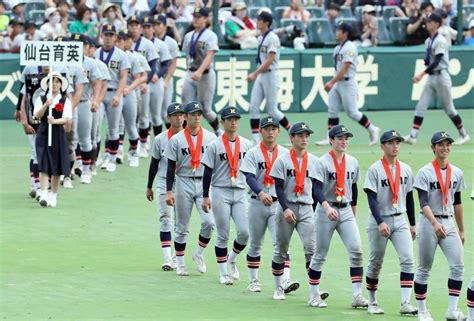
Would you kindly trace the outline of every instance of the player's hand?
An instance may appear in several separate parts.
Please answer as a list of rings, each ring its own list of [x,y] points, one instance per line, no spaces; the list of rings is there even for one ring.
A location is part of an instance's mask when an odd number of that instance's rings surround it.
[[[34,134],[36,133],[33,127],[31,126],[26,122],[22,124],[24,129],[25,134],[30,135],[30,134]]]
[[[410,231],[413,242],[416,238],[416,226],[410,226]]]
[[[22,121],[21,120],[21,115],[20,111],[16,110],[15,109],[14,116],[15,120],[18,122]]]
[[[352,211],[354,216],[355,217],[357,213],[357,207],[355,206],[351,206]]]
[[[329,206],[327,207],[329,208],[325,209],[326,216],[330,219],[329,220],[333,221],[337,221],[339,218],[339,216],[337,210]]]
[[[47,116],[48,124],[55,124],[55,118],[52,116]]]
[[[251,73],[247,76],[246,80],[250,82],[251,81],[255,81],[257,77],[255,74],[256,73]]]
[[[378,225],[378,230],[380,235],[385,237],[389,237],[391,233],[391,231],[388,225],[384,222],[382,222],[382,223]]]
[[[202,73],[198,70],[193,73],[191,78],[193,79],[191,80],[197,81],[201,79],[202,75]]]
[[[140,85],[140,92],[141,94],[145,94],[147,91],[148,87],[146,83],[142,83],[144,84]]]
[[[211,208],[211,202],[209,197],[205,197],[204,199],[203,197],[203,201],[201,206],[204,212],[209,213],[209,212]]]
[[[146,197],[148,201],[152,202],[154,198],[154,194],[152,189],[148,188],[147,187],[146,193]]]
[[[172,191],[167,191],[166,202],[167,205],[170,206],[174,206],[175,204],[175,200],[174,195]]]
[[[116,96],[113,96],[111,103],[112,101],[112,107],[118,107],[120,103],[121,99],[119,96],[115,95]]]
[[[288,208],[288,209],[285,210],[283,214],[286,221],[290,224],[296,224],[296,216],[292,210]]]
[[[445,229],[443,225],[437,222],[433,227],[438,238],[443,239],[447,238],[446,237],[446,234]]]
[[[129,87],[125,87],[123,91],[123,95],[124,97],[128,96],[131,90],[130,91]]]
[[[463,246],[465,241],[464,235],[464,232],[459,231],[459,236],[461,240],[462,244]]]
[[[324,90],[328,92],[331,90],[334,85],[332,81],[327,82],[324,86]]]
[[[99,104],[95,101],[92,101],[91,106],[91,112],[97,112],[98,108],[99,108]]]
[[[155,74],[154,74],[151,80],[152,83],[156,83],[159,79],[159,77]]]
[[[261,200],[264,205],[267,206],[267,207],[272,205],[273,201],[272,196],[262,191],[258,194],[260,200]]]
[[[419,74],[414,76],[412,80],[413,80],[413,83],[418,83],[422,79],[424,74],[420,74],[422,73]]]

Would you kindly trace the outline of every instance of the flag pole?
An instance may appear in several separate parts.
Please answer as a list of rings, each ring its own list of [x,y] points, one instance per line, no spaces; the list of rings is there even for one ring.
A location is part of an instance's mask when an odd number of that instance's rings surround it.
[[[52,116],[52,105],[53,93],[53,89],[52,84],[53,86],[52,71],[52,64],[50,64],[49,78],[49,93],[48,95],[50,99],[51,97],[51,103],[48,108],[49,112],[48,111],[48,116]],[[52,123],[51,125],[48,121],[48,146],[51,147],[52,145]]]

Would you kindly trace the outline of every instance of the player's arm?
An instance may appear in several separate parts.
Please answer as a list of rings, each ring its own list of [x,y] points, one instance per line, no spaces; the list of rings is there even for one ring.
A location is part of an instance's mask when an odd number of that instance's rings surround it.
[[[164,80],[165,83],[169,83],[173,77],[175,71],[177,67],[177,58],[172,58],[168,67],[168,71]]]
[[[257,194],[259,198],[265,206],[271,206],[273,202],[272,196],[264,192],[258,183],[256,177],[257,176],[253,173],[246,172],[242,171],[246,178],[246,182],[247,184],[255,194]]]
[[[428,192],[419,188],[417,188],[420,206],[424,215],[429,221],[432,225],[435,232],[438,237],[444,239],[446,236],[446,234],[444,226],[437,221],[429,205],[428,199]]]
[[[139,86],[142,82],[142,77],[140,72],[138,73],[133,74],[133,78],[134,78],[133,82],[126,88],[128,88],[128,92],[130,92]]]
[[[427,67],[427,68],[418,74],[413,78],[413,82],[416,83],[420,81],[426,74],[428,74],[432,73],[434,69],[438,66],[443,56],[442,52],[441,54],[437,54],[434,59]],[[425,66],[428,62],[425,61]]]
[[[296,222],[296,217],[294,213],[289,207],[287,201],[287,200],[284,189],[284,180],[280,178],[274,177],[273,176],[275,183],[275,188],[279,204],[282,207],[285,220],[290,224],[295,224]]]
[[[371,213],[375,220],[378,226],[378,230],[380,235],[386,237],[390,236],[391,232],[389,226],[384,222],[379,210],[379,204],[377,198],[377,193],[371,189],[365,188],[364,191],[366,192],[369,206]]]
[[[275,58],[276,54],[275,52],[270,52],[267,56],[266,60],[261,64],[257,70],[255,70],[254,75],[255,73],[255,77],[264,72],[266,72],[273,62]]]
[[[171,60],[167,60],[165,61],[161,61],[160,65],[159,66],[157,74],[159,78],[163,78],[168,72]]]
[[[413,195],[413,191],[411,191],[407,193],[406,198],[406,202],[407,214],[410,226],[410,232],[412,236],[412,240],[415,240],[416,236],[416,227],[415,212],[415,208]]]
[[[124,88],[126,87],[126,83],[129,70],[130,69],[126,68],[121,70],[120,69],[120,73],[119,84],[116,93],[116,97],[121,97],[123,93]],[[120,102],[120,99],[119,100]]]
[[[22,100],[20,106],[20,120],[22,125],[24,129],[25,134],[29,135],[30,134],[35,134],[35,130],[34,129],[28,122],[26,112],[26,99],[23,95]]]
[[[351,206],[354,216],[356,215],[357,206],[358,194],[358,187],[356,182],[354,182],[351,187],[352,193],[352,197]]]
[[[454,213],[459,232],[459,235],[463,245],[464,243],[464,228],[463,211],[463,207],[461,199],[461,192],[455,192],[454,196],[454,200],[453,204],[454,208]]]
[[[158,171],[159,165],[159,160],[152,156],[151,161],[149,166],[148,177],[147,187],[146,196],[149,201],[153,201],[153,190],[152,190],[154,178],[155,178]]]
[[[313,188],[312,192],[313,198],[314,199],[321,205],[329,219],[333,221],[337,220],[338,218],[338,212],[333,208],[330,205],[326,200],[323,191],[323,184],[320,180],[316,179],[313,179],[313,185],[312,183]]]
[[[154,75],[156,75],[158,71],[158,59],[154,59],[148,62],[149,63],[150,71],[148,71],[147,78],[147,82],[150,83]]]
[[[203,199],[202,208],[207,214],[211,208],[211,204],[209,196],[209,192],[213,173],[213,169],[208,166],[204,164],[203,163],[204,168],[203,181]]]
[[[73,109],[76,108],[80,101],[84,91],[84,84],[78,84],[76,83],[74,87],[74,94],[71,99],[72,107]]]

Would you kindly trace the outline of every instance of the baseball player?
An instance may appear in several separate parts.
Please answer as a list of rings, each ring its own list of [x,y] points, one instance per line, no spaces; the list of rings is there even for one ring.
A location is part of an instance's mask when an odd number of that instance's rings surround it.
[[[96,51],[95,56],[107,65],[109,70],[109,74],[111,79],[108,83],[107,94],[103,101],[105,109],[105,113],[107,117],[108,127],[107,135],[110,158],[105,166],[107,172],[114,172],[116,169],[116,156],[119,146],[119,125],[122,113],[123,105],[123,92],[125,87],[130,66],[126,53],[115,46],[116,37],[116,31],[114,25],[103,25],[102,32],[103,47]]]
[[[202,105],[198,102],[190,102],[184,107],[185,118],[187,125],[185,129],[174,135],[167,145],[164,155],[168,160],[167,171],[167,192],[166,203],[170,206],[174,206],[176,216],[175,227],[175,247],[177,262],[177,275],[188,275],[184,260],[187,237],[189,233],[189,224],[194,203],[201,218],[201,225],[197,247],[192,257],[200,273],[205,273],[207,268],[203,258],[203,253],[211,238],[214,225],[214,218],[212,213],[205,213],[201,206],[203,201],[202,180],[204,169],[201,165],[201,160],[207,151],[208,147],[216,137],[212,132],[202,128]],[[176,199],[173,190],[176,176],[175,188],[176,192]]]
[[[252,139],[256,145],[260,141],[259,130],[259,124],[260,106],[265,98],[267,109],[269,115],[277,120],[288,131],[290,127],[290,123],[284,114],[278,110],[278,94],[280,87],[279,65],[280,51],[280,41],[278,37],[270,28],[272,24],[273,18],[272,14],[266,11],[262,11],[257,18],[257,27],[261,34],[258,39],[259,46],[258,47],[256,62],[258,66],[256,70],[248,75],[247,81],[255,81],[251,95],[250,122],[252,133]]]
[[[174,89],[173,78],[175,72],[177,67],[177,60],[181,55],[178,45],[175,39],[167,35],[167,17],[164,13],[159,15],[154,15],[152,19],[155,36],[165,42],[165,43],[168,48],[171,58],[168,68],[163,80],[163,84],[165,92],[163,99],[162,118],[165,122],[166,127],[169,128],[169,123],[165,120],[167,119],[164,106],[168,106],[172,102]]]
[[[81,183],[90,185],[92,177],[90,167],[92,160],[92,141],[91,137],[92,123],[92,114],[98,111],[100,103],[101,84],[100,80],[104,78],[97,66],[96,60],[88,57],[89,45],[88,39],[83,34],[72,34],[72,41],[79,41],[83,43],[84,58],[83,65],[85,76],[87,81],[84,85],[84,90],[81,98],[76,110],[73,114],[73,122],[76,134],[73,141],[73,147],[79,143],[78,155],[81,159],[82,169],[80,177]]]
[[[470,321],[474,321],[474,275],[471,279],[470,284],[467,290],[467,301],[468,313],[467,320]]]
[[[152,42],[141,35],[142,29],[140,25],[140,19],[134,15],[127,20],[128,28],[132,34],[134,42],[133,50],[143,55],[146,59],[151,69],[148,74],[148,92],[142,95],[142,104],[139,110],[139,134],[140,138],[139,157],[148,157],[147,144],[150,122],[150,111],[158,107],[151,105],[151,92],[157,88],[151,88],[155,86],[152,80],[154,75],[156,75],[158,68],[158,64],[159,54],[156,50]]]
[[[342,22],[337,26],[336,33],[336,40],[340,43],[335,48],[333,54],[335,73],[332,79],[324,85],[324,89],[329,92],[328,113],[329,113],[328,122],[328,130],[339,124],[339,111],[343,108],[351,119],[357,122],[369,131],[369,145],[375,145],[378,140],[380,128],[372,124],[366,115],[360,112],[357,107],[357,102],[358,90],[356,76],[357,61],[358,53],[356,47],[350,38],[353,33],[353,28],[348,22]],[[316,142],[317,145],[329,145],[329,137],[324,140]]]
[[[157,72],[152,79],[152,89],[150,93],[150,108],[151,120],[154,134],[156,135],[162,132],[162,120],[161,118],[164,95],[164,83],[163,81],[165,76],[168,71],[168,68],[172,58],[165,42],[160,39],[155,37],[153,25],[154,17],[144,17],[142,22],[143,36],[152,42],[159,56],[157,63]]]
[[[410,304],[410,298],[413,285],[414,271],[413,243],[416,233],[413,194],[412,190],[414,178],[410,167],[397,159],[403,139],[397,131],[390,130],[383,133],[380,139],[381,147],[384,153],[383,157],[372,165],[367,172],[364,185],[364,190],[367,194],[370,212],[367,229],[370,253],[368,267],[366,275],[366,283],[369,299],[368,314],[384,314],[383,309],[377,304],[376,293],[379,279],[379,275],[382,265],[388,240],[392,242],[399,257],[401,271],[400,275],[401,297],[400,313],[417,315],[417,309]],[[409,228],[404,217],[406,212],[410,225]]]
[[[166,148],[172,136],[178,133],[183,129],[184,115],[184,109],[182,105],[177,103],[172,103],[167,109],[168,116],[171,124],[170,129],[156,136],[152,146],[152,156],[149,168],[146,196],[149,201],[153,201],[154,197],[152,187],[155,176],[158,174],[157,194],[158,194],[157,203],[159,212],[160,228],[160,238],[164,260],[161,268],[165,271],[173,270],[175,268],[171,253],[171,235],[172,219],[171,215],[173,208],[166,204],[167,191],[166,190],[167,160],[164,154]],[[187,275],[187,271],[177,269],[178,275]],[[176,249],[178,257],[181,254]]]
[[[291,127],[289,133],[292,147],[289,153],[282,153],[276,160],[270,172],[270,176],[274,180],[276,196],[280,205],[276,215],[276,245],[274,249],[272,264],[272,273],[274,277],[276,287],[273,298],[274,300],[285,300],[285,291],[283,287],[285,262],[287,255],[292,234],[296,229],[303,243],[306,264],[307,268],[314,249],[313,197],[313,182],[316,176],[316,169],[319,160],[313,155],[309,154],[306,150],[309,138],[313,131],[303,122],[298,122]]]
[[[213,61],[215,53],[219,50],[217,35],[206,26],[209,14],[208,8],[203,7],[196,8],[193,14],[193,24],[194,30],[186,34],[183,41],[183,51],[187,52],[187,70],[182,90],[182,101],[186,102],[193,101],[198,101],[203,105],[204,116],[219,137],[219,122],[216,114],[212,109],[212,105],[216,84],[216,75],[213,66]]]
[[[463,125],[462,119],[456,110],[453,104],[452,93],[452,85],[451,78],[448,71],[449,67],[449,46],[446,39],[437,31],[442,24],[442,19],[439,14],[433,13],[427,18],[426,27],[430,35],[425,42],[426,52],[425,63],[426,69],[413,77],[413,82],[418,83],[428,73],[428,79],[424,87],[419,101],[416,107],[415,114],[411,131],[409,135],[405,137],[405,142],[411,144],[415,144],[417,139],[417,135],[424,119],[424,115],[429,106],[432,101],[433,97],[437,96],[443,107],[446,113],[458,130],[459,136],[454,142],[454,144],[463,144],[471,139]]]
[[[349,254],[351,280],[353,289],[352,308],[368,307],[368,301],[361,294],[362,289],[363,265],[361,240],[355,217],[358,193],[357,182],[359,178],[359,167],[357,159],[346,153],[349,145],[349,138],[354,135],[343,125],[335,125],[329,131],[329,137],[332,148],[330,152],[324,154],[320,159],[321,166],[317,167],[316,180],[316,194],[318,203],[315,214],[316,247],[311,262],[309,272],[311,294],[310,305],[322,308],[328,306],[319,293],[319,287],[323,265],[326,259],[334,231],[338,232]]]
[[[418,306],[420,320],[432,320],[431,316],[426,307],[428,280],[434,259],[437,246],[439,245],[447,259],[450,271],[448,282],[449,303],[446,315],[446,320],[457,320],[463,318],[463,314],[457,307],[462,285],[464,266],[463,250],[464,238],[463,208],[461,200],[461,193],[465,187],[463,172],[457,167],[449,163],[448,158],[451,151],[451,145],[454,141],[447,132],[436,132],[431,139],[431,148],[435,156],[434,160],[420,169],[415,178],[414,187],[417,189],[421,211],[417,230],[418,252],[418,265],[415,276],[414,290]]]
[[[227,107],[221,113],[221,122],[224,128],[224,133],[209,145],[201,164],[205,165],[203,180],[203,194],[202,209],[208,214],[211,209],[211,200],[217,233],[215,251],[220,273],[220,283],[230,285],[240,277],[236,262],[237,255],[245,248],[249,236],[247,214],[247,197],[245,189],[245,176],[239,170],[243,159],[251,146],[250,142],[245,138],[238,135],[241,115],[236,107]],[[228,246],[230,223],[231,217],[234,221],[237,236],[234,241],[232,252],[228,255],[227,245]],[[211,198],[209,198],[209,189],[212,183]],[[229,264],[229,270],[227,266],[227,260]]]
[[[242,163],[240,170],[246,177],[246,181],[251,190],[249,206],[249,237],[250,235],[249,250],[247,256],[247,264],[250,278],[250,282],[247,289],[251,292],[261,292],[261,285],[259,284],[258,275],[260,264],[260,259],[265,233],[268,227],[272,240],[273,248],[276,244],[276,240],[275,227],[276,221],[275,217],[278,210],[278,204],[274,184],[274,180],[270,175],[271,170],[276,159],[283,154],[288,153],[287,149],[277,144],[276,142],[280,132],[279,123],[275,118],[269,116],[262,118],[259,122],[262,142],[258,145],[251,148],[246,155]],[[290,274],[289,258],[285,259],[284,279],[282,286],[286,294],[299,288],[299,283],[290,281],[289,272]]]

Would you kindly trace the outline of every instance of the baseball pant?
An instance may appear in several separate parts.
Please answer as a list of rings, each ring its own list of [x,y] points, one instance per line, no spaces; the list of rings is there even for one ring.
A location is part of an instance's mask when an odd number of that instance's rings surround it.
[[[272,239],[273,248],[276,244],[276,217],[279,206],[278,202],[274,202],[271,206],[265,206],[259,199],[250,199],[248,211],[249,231],[249,246],[248,255],[252,257],[259,257],[261,254],[267,226]]]
[[[318,204],[316,211],[315,223],[316,243],[316,247],[310,265],[311,269],[315,271],[321,271],[327,256],[331,241],[334,231],[337,231],[341,238],[348,252],[350,260],[350,268],[363,267],[362,249],[360,236],[357,224],[351,208],[350,206],[338,210],[339,218],[337,221],[330,221],[323,208]]]
[[[163,79],[161,78],[155,83],[149,83],[150,91],[150,103],[149,103],[151,122],[154,127],[162,125],[161,112],[163,101],[164,94]]]
[[[211,187],[211,194],[212,206],[217,234],[216,247],[223,248],[227,248],[229,239],[230,219],[232,218],[235,224],[236,232],[237,233],[236,240],[237,244],[246,245],[249,237],[247,213],[247,194],[245,189],[217,187]]]
[[[309,262],[314,252],[314,248],[315,244],[314,240],[314,231],[313,212],[312,205],[296,203],[288,203],[289,208],[295,213],[296,219],[296,224],[291,224],[286,221],[281,206],[278,206],[278,212],[276,215],[276,246],[274,247],[273,260],[275,263],[284,264],[285,260],[287,260],[287,255],[291,238],[294,231],[296,229],[303,244],[306,262]]]
[[[140,104],[138,110],[138,124],[140,129],[148,129],[150,121],[149,115],[150,103],[150,85],[149,83],[148,86],[147,91],[143,94],[141,96]]]
[[[177,175],[175,185],[176,192],[175,196],[176,200],[175,210],[176,214],[175,235],[175,242],[180,243],[186,243],[189,232],[189,224],[193,207],[194,203],[201,219],[201,226],[199,235],[209,239],[211,238],[214,225],[214,217],[212,212],[206,213],[201,209],[203,199],[202,194],[202,179],[195,179],[188,177],[182,177]],[[213,203],[212,206],[216,206]]]
[[[166,177],[158,177],[158,182],[156,191],[157,199],[157,206],[159,215],[160,227],[160,232],[171,232],[173,223],[172,213],[173,211],[173,207],[166,204],[166,198],[167,194],[166,187]]]
[[[418,266],[415,275],[415,282],[421,284],[427,284],[434,259],[437,246],[439,245],[444,254],[447,259],[450,271],[449,278],[458,281],[462,281],[464,269],[463,248],[453,217],[447,218],[436,218],[438,222],[444,226],[446,234],[446,239],[439,239],[436,235],[434,230],[431,224],[425,215],[421,214],[417,228],[418,258]]]
[[[108,91],[104,99],[105,112],[108,124],[107,139],[113,141],[117,140],[118,142],[119,136],[119,125],[123,107],[123,97],[120,101],[119,105],[115,107],[112,106],[112,99],[117,92],[113,91],[114,92]]]
[[[278,110],[278,95],[280,88],[280,78],[277,70],[271,70],[258,75],[258,76],[253,86],[251,95],[250,114],[250,119],[260,119],[260,106],[264,99],[266,99],[266,103],[267,113],[272,117],[279,120],[283,119],[284,115],[281,111]]]
[[[164,94],[162,106],[161,111],[161,116],[162,120],[166,120],[167,118],[167,107],[173,102],[174,84],[172,78],[169,83],[167,88],[164,88]]]
[[[429,75],[426,83],[424,87],[419,101],[416,107],[415,116],[423,117],[425,113],[432,101],[433,97],[437,96],[441,105],[444,109],[447,115],[451,117],[458,115],[453,104],[452,95],[452,85],[451,78],[447,70],[443,69],[440,74],[436,75]]]
[[[38,164],[37,160],[36,145],[36,134],[29,134],[27,135],[31,150],[31,154],[30,159],[32,159],[33,160],[33,164]]]
[[[216,113],[212,109],[213,101],[213,97],[215,92],[216,86],[216,75],[214,70],[210,69],[208,73],[202,75],[201,79],[197,81],[191,79],[193,72],[187,71],[184,82],[182,92],[182,103],[185,104],[192,101],[198,101],[202,104],[203,108],[203,113],[208,122],[215,121],[217,117]]]
[[[94,149],[97,148],[97,144],[101,141],[100,132],[102,122],[103,118],[105,111],[104,113],[105,108],[103,104],[101,103],[98,110],[92,114],[91,136],[91,142]]]
[[[344,79],[337,82],[333,87],[329,93],[328,102],[328,106],[329,118],[339,118],[339,111],[344,110],[351,119],[358,122],[364,115],[358,110],[357,106],[358,90],[357,85],[357,81],[354,79],[344,80]]]
[[[384,222],[389,226],[391,233],[388,238],[380,235],[378,230],[378,226],[372,215],[369,216],[367,229],[370,254],[368,268],[366,274],[367,277],[377,280],[382,267],[388,240],[390,240],[395,248],[399,258],[401,270],[404,273],[413,273],[414,267],[413,242],[412,241],[410,232],[403,212],[403,214],[396,216],[383,216]]]
[[[137,100],[135,91],[131,91],[127,96],[123,97],[123,107],[122,111],[123,121],[123,125],[125,129],[130,140],[134,140],[138,139],[138,133],[136,125],[137,111]],[[125,133],[122,129],[119,133]]]
[[[75,150],[78,142],[82,152],[90,152],[92,149],[92,142],[90,134],[92,130],[92,115],[90,101],[81,101],[76,108],[73,114],[73,129],[74,135],[73,146]]]

